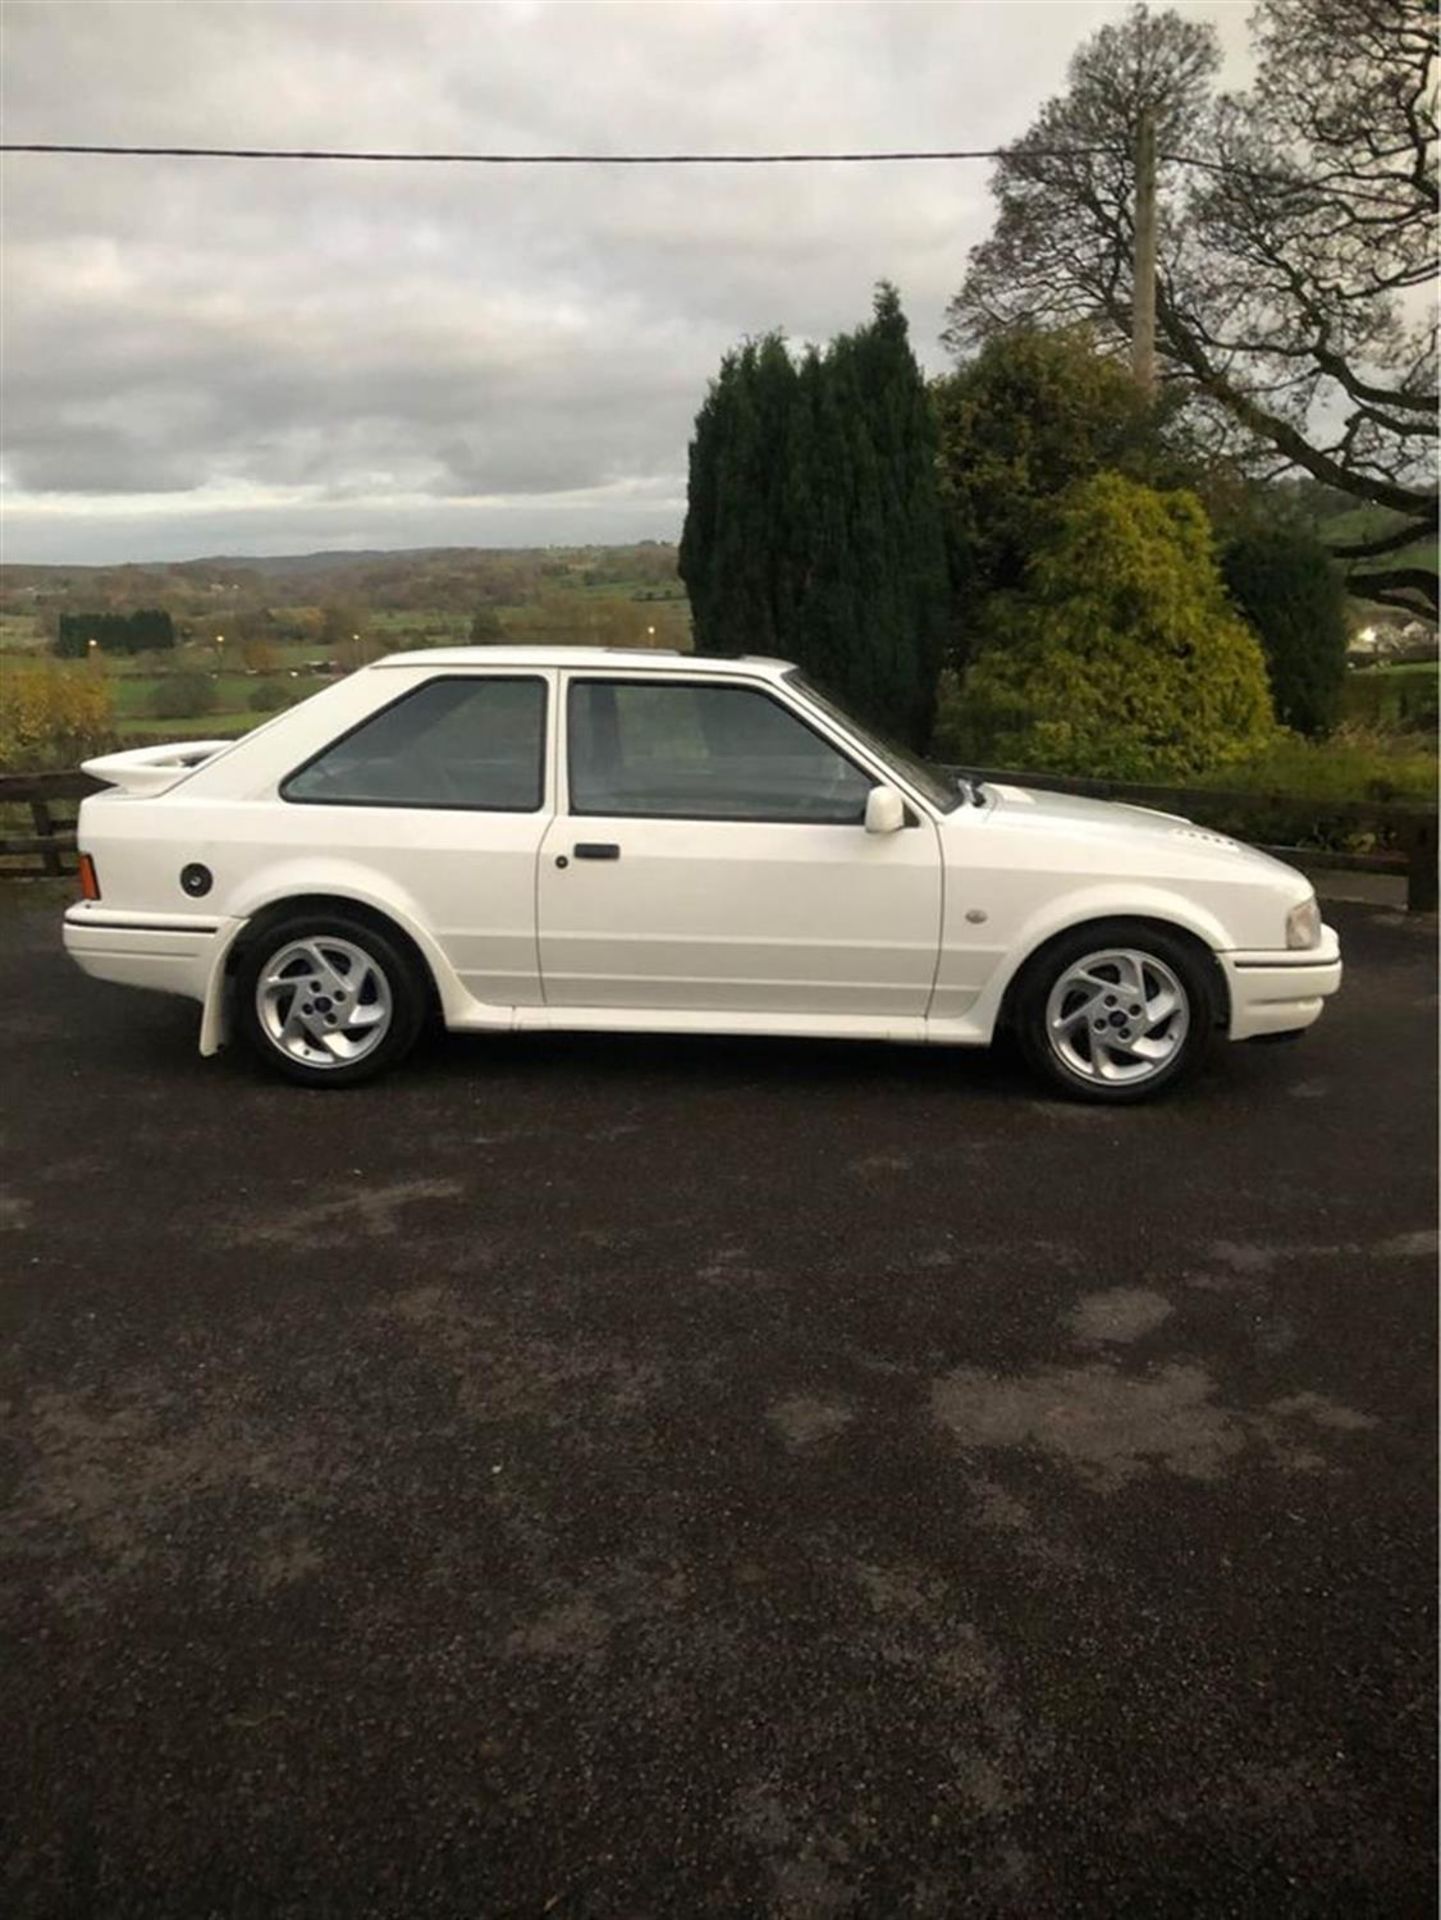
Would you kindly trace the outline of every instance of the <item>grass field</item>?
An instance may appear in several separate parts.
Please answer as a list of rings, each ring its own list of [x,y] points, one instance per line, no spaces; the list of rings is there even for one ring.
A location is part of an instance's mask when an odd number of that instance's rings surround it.
[[[0,651],[42,651],[47,643],[45,631],[39,616],[33,613],[0,612]]]
[[[1346,721],[1366,726],[1400,728],[1435,736],[1438,722],[1438,690],[1441,686],[1437,662],[1420,662],[1357,670],[1348,673],[1342,689],[1342,715]]]
[[[191,718],[163,719],[140,717],[120,721],[116,729],[124,742],[142,744],[150,742],[163,743],[193,739],[226,739],[237,737],[272,716],[238,709],[229,712],[221,711]]]
[[[285,673],[250,676],[243,673],[223,672],[207,676],[214,695],[211,701],[197,706],[194,712],[208,714],[221,710],[262,715],[266,709],[250,705],[251,696],[259,689],[277,686],[285,699],[276,703],[289,705],[328,682],[330,676]],[[153,673],[116,676],[113,683],[115,717],[120,721],[166,717],[155,713],[155,698],[175,674]],[[185,675],[187,680],[197,677],[192,670]]]
[[[290,705],[328,683],[332,676],[309,671],[328,651],[317,639],[266,642],[266,655],[273,664],[259,674],[239,667],[231,643],[191,642],[176,648],[173,654],[109,658],[104,666],[113,688],[118,731],[129,738],[164,738],[168,730],[237,732],[269,716],[248,704],[259,689],[281,688]],[[600,586],[524,606],[496,609],[502,637],[520,644],[634,644],[685,649],[689,640],[689,616],[684,601],[636,601],[626,592]],[[415,612],[380,612],[365,617],[360,647],[342,649],[341,670],[392,652],[468,644],[471,617],[438,609]],[[167,680],[180,672],[209,678],[215,707],[176,719],[157,716],[154,705]]]
[[[467,644],[471,620],[466,614],[436,610],[418,611],[377,611],[367,616],[366,631],[374,639],[382,643],[385,651],[434,646],[451,646]]]

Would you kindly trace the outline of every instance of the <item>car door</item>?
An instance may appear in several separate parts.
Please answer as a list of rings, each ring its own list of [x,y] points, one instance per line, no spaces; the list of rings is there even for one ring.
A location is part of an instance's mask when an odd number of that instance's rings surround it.
[[[906,829],[873,835],[863,827],[866,798],[876,780],[765,685],[678,677],[673,671],[646,679],[577,672],[566,676],[563,773],[557,814],[542,843],[537,892],[541,974],[546,1003],[552,1007],[663,1009],[767,1015],[916,1018],[925,1013],[935,973],[941,918],[941,858],[935,825],[915,810]]]
[[[328,845],[342,892],[347,882],[399,901],[433,934],[468,994],[487,1005],[539,1005],[541,994],[535,938],[535,874],[539,847],[550,818],[549,738],[555,674],[512,669],[493,673],[439,673],[405,685],[399,694],[293,771],[280,785],[287,839],[296,846]]]

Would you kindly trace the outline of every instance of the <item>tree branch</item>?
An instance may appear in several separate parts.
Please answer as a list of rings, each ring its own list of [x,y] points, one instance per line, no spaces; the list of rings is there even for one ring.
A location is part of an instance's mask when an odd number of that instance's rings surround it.
[[[1334,557],[1344,559],[1361,559],[1377,557],[1400,550],[1436,529],[1437,517],[1434,510],[1430,515],[1410,522],[1383,535],[1333,546],[1329,549]]]
[[[1351,574],[1346,585],[1353,596],[1436,618],[1438,610],[1438,576],[1421,569],[1395,569],[1371,574]]]
[[[1166,346],[1194,376],[1201,389],[1221,404],[1249,430],[1270,441],[1297,466],[1339,490],[1406,514],[1420,515],[1428,510],[1434,495],[1369,476],[1324,455],[1291,422],[1261,406],[1253,397],[1243,392],[1213,364],[1196,337],[1182,323],[1163,286],[1157,286],[1157,318]]]

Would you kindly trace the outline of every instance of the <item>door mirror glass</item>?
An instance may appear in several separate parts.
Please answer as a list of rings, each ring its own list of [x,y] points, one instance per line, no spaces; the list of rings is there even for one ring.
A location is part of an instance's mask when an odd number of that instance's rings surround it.
[[[905,805],[901,794],[893,787],[879,785],[871,789],[866,802],[864,821],[866,832],[876,834],[888,834],[899,830],[905,825]]]

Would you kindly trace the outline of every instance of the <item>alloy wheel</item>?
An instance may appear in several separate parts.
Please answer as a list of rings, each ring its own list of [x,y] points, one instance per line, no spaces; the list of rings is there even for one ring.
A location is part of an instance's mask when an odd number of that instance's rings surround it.
[[[255,987],[255,1009],[261,1031],[280,1053],[309,1069],[322,1071],[355,1065],[377,1051],[391,1027],[395,1003],[391,984],[379,962],[356,943],[329,934],[287,942],[260,968]]]
[[[1184,1045],[1191,1023],[1191,1005],[1184,984],[1170,965],[1151,954],[1131,947],[1099,950],[1067,965],[1056,979],[1045,1007],[1045,1033],[1052,1053],[1068,1072],[1086,1082],[1107,1086],[1136,1085],[1156,1077],[1172,1063]]]

